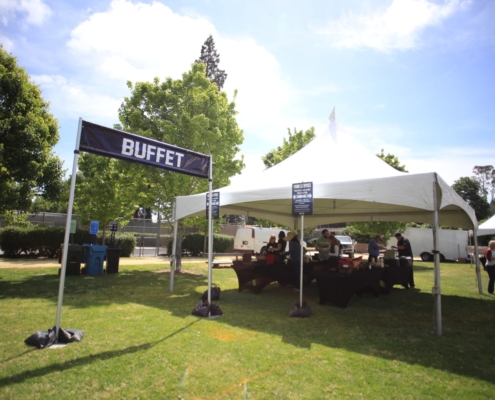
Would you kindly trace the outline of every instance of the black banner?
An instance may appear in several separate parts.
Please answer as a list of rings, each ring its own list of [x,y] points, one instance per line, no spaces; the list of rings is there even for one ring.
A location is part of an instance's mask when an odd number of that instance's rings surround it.
[[[313,186],[312,182],[307,182],[305,183],[298,183],[292,185],[292,211],[293,215],[304,215],[302,214],[313,215]]]
[[[82,126],[80,146],[81,151],[151,166],[180,173],[206,178],[209,178],[209,173],[210,157],[206,155],[161,142],[156,140],[118,130],[97,125],[86,121],[82,121]]]

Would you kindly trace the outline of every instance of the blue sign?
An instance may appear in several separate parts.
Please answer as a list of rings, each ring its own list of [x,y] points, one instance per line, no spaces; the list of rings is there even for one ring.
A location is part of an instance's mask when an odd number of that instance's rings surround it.
[[[152,139],[126,132],[101,126],[83,120],[79,149],[86,152],[119,159],[126,161],[144,164],[163,169],[186,174],[205,178],[209,178],[210,156],[185,149]]]
[[[90,224],[90,234],[97,234],[99,229],[99,221],[91,221]]]
[[[313,215],[313,182],[307,182],[305,183],[298,183],[292,185],[292,211],[293,215]]]
[[[212,192],[212,219],[218,219],[220,216],[220,193],[218,192]],[[206,216],[208,219],[209,201],[209,193],[207,193],[206,196]]]

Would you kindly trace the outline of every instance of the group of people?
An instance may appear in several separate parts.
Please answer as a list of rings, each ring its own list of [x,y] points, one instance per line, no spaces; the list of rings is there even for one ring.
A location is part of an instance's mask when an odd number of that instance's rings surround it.
[[[392,246],[392,248],[397,249],[399,257],[409,257],[411,260],[411,266],[413,263],[413,254],[411,245],[409,240],[400,233],[396,233],[395,236],[397,240],[397,246]],[[376,235],[375,237],[371,239],[368,245],[368,251],[369,255],[368,259],[368,263],[378,260],[379,255],[381,250],[388,250],[382,243],[382,239],[380,235]],[[411,275],[409,279],[409,287],[415,287],[414,280],[414,275],[411,270]]]
[[[288,266],[292,268],[295,274],[295,279],[296,283],[294,288],[297,292],[300,284],[300,270],[301,248],[301,243],[298,237],[294,232],[289,232],[286,236],[284,231],[280,231],[278,238],[278,242],[275,235],[270,236],[267,246],[267,254],[265,255],[265,259],[268,264],[282,263],[286,261]],[[288,242],[288,248],[286,251],[287,245]]]
[[[335,232],[329,232],[328,229],[323,229],[321,232],[321,237],[317,240],[316,245],[316,250],[318,250],[318,256],[319,260],[324,262],[329,260],[333,257],[336,258],[340,257],[341,249],[341,244],[339,240],[335,236]]]

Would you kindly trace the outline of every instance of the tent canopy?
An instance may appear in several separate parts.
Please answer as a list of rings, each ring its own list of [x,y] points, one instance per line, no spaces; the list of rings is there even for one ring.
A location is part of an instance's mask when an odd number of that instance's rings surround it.
[[[394,221],[432,223],[432,214],[438,202],[439,224],[472,229],[478,227],[474,211],[452,188],[435,173],[410,174],[397,171],[359,143],[332,118],[327,128],[305,147],[280,163],[256,176],[220,189],[220,213],[246,215],[270,220],[294,228],[298,225],[292,213],[292,183],[313,182],[313,215],[305,215],[305,227],[331,223],[369,221]],[[175,219],[181,219],[188,216],[205,215],[205,194],[177,197]]]
[[[477,236],[490,235],[491,235],[495,234],[495,216],[493,216],[478,227]]]

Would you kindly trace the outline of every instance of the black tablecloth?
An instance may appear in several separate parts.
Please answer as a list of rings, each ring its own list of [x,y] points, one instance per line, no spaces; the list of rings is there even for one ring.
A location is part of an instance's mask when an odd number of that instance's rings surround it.
[[[370,291],[377,297],[380,289],[380,282],[384,269],[378,268],[371,269],[355,271],[350,274],[345,274],[323,271],[312,271],[315,278],[318,286],[320,301],[320,305],[330,301],[342,308],[346,308],[352,296],[363,292]]]
[[[414,281],[410,279],[412,278],[413,270],[411,265],[404,266],[392,267],[384,268],[384,272],[382,278],[383,284],[380,290],[380,294],[389,294],[391,290],[394,285],[401,285],[405,287],[405,288],[409,288],[409,283]]]

